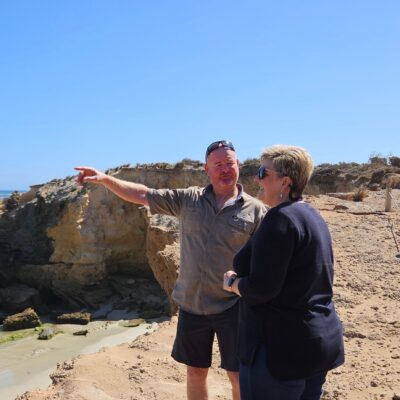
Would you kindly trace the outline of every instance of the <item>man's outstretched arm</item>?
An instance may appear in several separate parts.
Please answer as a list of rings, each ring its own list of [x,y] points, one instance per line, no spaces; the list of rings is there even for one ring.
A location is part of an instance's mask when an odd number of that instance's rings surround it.
[[[82,184],[87,182],[102,185],[111,191],[119,197],[129,202],[136,203],[134,204],[148,205],[146,194],[150,189],[145,185],[127,181],[119,179],[103,173],[91,167],[76,167],[74,168],[80,172],[77,178],[77,183]]]

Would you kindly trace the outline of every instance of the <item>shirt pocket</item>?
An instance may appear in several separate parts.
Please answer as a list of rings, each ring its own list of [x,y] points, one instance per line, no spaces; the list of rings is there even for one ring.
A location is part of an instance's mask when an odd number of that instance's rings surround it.
[[[254,229],[255,223],[242,217],[237,215],[233,215],[227,220],[227,225],[225,229],[227,230],[230,237],[230,242],[236,252],[238,250],[249,240]]]
[[[200,208],[197,208],[191,207],[186,209],[184,213],[182,213],[181,218],[181,227],[183,232],[199,232],[201,229],[201,227],[204,222],[204,216],[203,216]]]
[[[249,236],[253,231],[255,223],[250,220],[238,215],[233,215],[229,218],[228,223],[229,228],[233,234],[238,233],[240,234],[247,233]]]

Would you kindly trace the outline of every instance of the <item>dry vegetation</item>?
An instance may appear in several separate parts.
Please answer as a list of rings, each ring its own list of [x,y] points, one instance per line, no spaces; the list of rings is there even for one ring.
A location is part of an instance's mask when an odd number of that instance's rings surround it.
[[[366,196],[367,198],[368,193],[368,189],[364,187],[360,187],[355,190],[352,195],[352,200],[356,202],[363,201]]]

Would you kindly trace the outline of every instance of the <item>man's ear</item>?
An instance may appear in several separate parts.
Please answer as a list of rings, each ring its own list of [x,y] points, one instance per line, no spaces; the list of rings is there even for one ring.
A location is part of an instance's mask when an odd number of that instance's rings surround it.
[[[208,167],[207,162],[204,166],[204,171],[208,176]]]

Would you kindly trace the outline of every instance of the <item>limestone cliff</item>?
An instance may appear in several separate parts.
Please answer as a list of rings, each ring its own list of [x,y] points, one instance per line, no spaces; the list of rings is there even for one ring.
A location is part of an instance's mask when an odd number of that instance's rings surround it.
[[[100,186],[93,185],[77,186],[74,176],[55,181],[33,187],[31,191],[7,203],[0,212],[0,309],[10,312],[20,311],[30,305],[37,307],[41,305],[67,304],[72,308],[95,308],[106,301],[112,301],[115,306],[146,308],[149,304],[154,308],[168,307],[168,297],[171,293],[179,267],[178,225],[176,219],[171,217],[151,216],[148,209],[121,200]],[[122,179],[143,183],[154,188],[171,188],[206,185],[208,180],[200,163],[193,162],[173,164],[140,165],[135,167],[124,166],[107,172]],[[381,167],[377,169],[364,171],[364,175],[352,173],[342,165],[341,168],[318,167],[309,187],[313,191],[322,192],[351,189],[362,184],[384,184],[384,177],[390,172],[400,172]],[[258,166],[258,161],[246,163],[241,169],[241,180],[247,192],[254,195],[257,189],[254,179]]]
[[[171,294],[179,264],[179,254],[177,221],[171,217],[151,216],[147,208],[125,202],[100,186],[93,185],[77,186],[74,177],[58,180],[35,188],[18,199],[18,204],[0,215],[0,288],[8,287],[8,291],[0,290],[0,307],[10,312],[10,287],[19,291],[21,300],[12,306],[12,312],[23,308],[32,296],[32,287],[38,290],[44,304],[67,304],[72,308],[97,307],[105,301],[112,300],[115,306],[145,307],[149,298],[153,306],[162,307],[162,303],[168,304],[167,295]],[[125,179],[143,183],[151,187],[181,187],[207,184],[207,179],[201,168],[185,167],[178,165],[167,168],[163,165],[141,166],[134,168],[122,167],[108,172],[113,175]],[[34,307],[38,304],[36,295]],[[23,296],[24,287],[27,293]]]

